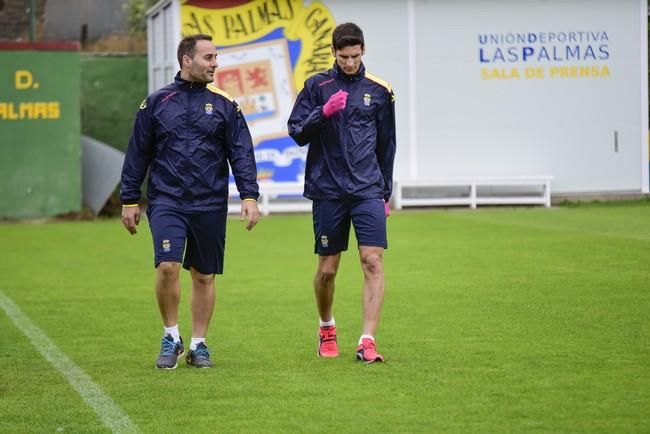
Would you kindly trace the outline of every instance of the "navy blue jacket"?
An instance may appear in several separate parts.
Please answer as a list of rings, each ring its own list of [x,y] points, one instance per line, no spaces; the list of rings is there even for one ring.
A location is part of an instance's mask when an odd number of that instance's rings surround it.
[[[227,205],[230,163],[241,199],[258,197],[257,173],[252,141],[247,124],[238,105],[228,94],[213,86],[186,81],[178,73],[173,83],[153,93],[143,101],[137,114],[122,171],[120,198],[123,204],[134,204],[140,200],[140,188],[149,168],[147,195],[150,204],[159,204],[190,211],[204,211],[222,208]]]
[[[353,200],[375,198],[389,199],[392,193],[393,166],[396,149],[394,95],[389,85],[382,80],[366,72],[363,63],[356,75],[348,76],[335,65],[332,69],[312,76],[306,80],[304,87],[298,96],[288,122],[289,135],[301,146],[309,144],[305,174],[304,196],[312,200],[327,199]],[[345,109],[328,119],[324,117],[322,109],[329,97],[341,89],[349,93]]]

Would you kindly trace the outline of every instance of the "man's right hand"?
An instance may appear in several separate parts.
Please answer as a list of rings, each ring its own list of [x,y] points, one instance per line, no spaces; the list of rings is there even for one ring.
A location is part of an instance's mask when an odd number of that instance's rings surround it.
[[[122,222],[124,226],[132,235],[137,233],[136,226],[139,224],[141,211],[139,206],[122,206]]]
[[[341,111],[345,108],[348,94],[347,91],[339,90],[330,97],[323,107],[323,115],[328,118]]]

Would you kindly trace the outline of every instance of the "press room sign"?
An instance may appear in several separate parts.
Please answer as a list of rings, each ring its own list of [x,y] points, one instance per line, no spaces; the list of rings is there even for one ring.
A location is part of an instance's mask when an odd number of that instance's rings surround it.
[[[485,80],[586,79],[605,79],[611,77],[612,73],[609,63],[611,57],[610,36],[606,30],[568,30],[566,31],[548,31],[512,33],[478,33],[477,38],[477,51],[480,68],[480,79]]]

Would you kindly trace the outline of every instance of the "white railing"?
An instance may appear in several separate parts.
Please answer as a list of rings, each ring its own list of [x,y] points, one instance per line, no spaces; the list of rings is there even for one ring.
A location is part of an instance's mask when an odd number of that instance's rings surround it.
[[[312,202],[302,196],[304,187],[303,182],[279,182],[263,181],[259,183],[259,191],[260,195],[258,202],[262,215],[269,215],[270,213],[309,212],[312,208]],[[240,212],[239,201],[239,194],[234,184],[230,184],[229,189],[229,212],[234,213]]]
[[[434,179],[424,180],[395,180],[394,185],[392,203],[395,209],[412,206],[469,206],[474,209],[479,205],[542,205],[546,207],[551,207],[551,186],[552,176],[519,176],[517,177],[490,177]],[[408,189],[412,189],[418,193],[412,196],[404,193]]]
[[[419,206],[467,206],[474,208],[480,205],[536,205],[551,206],[551,186],[552,176],[513,177],[444,178],[423,180],[395,180],[391,202],[394,209]],[[312,202],[302,196],[304,187],[303,182],[279,182],[263,181],[259,183],[260,196],[258,202],[262,215],[268,215],[272,213],[311,212]],[[229,212],[236,213],[240,212],[239,195],[235,185],[231,184],[229,188]],[[416,192],[413,196],[404,192],[411,189]]]

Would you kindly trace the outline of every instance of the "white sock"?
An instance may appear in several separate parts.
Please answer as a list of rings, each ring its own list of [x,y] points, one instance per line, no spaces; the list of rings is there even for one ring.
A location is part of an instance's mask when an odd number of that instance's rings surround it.
[[[179,331],[178,324],[171,327],[164,327],[164,334],[167,335],[171,335],[175,343],[180,341],[180,336]]]
[[[375,340],[374,336],[370,335],[368,335],[364,334],[363,336],[362,334],[359,340],[359,345],[361,344],[363,339],[371,339],[373,341]]]
[[[204,344],[205,342],[205,337],[192,337],[191,339],[190,351],[196,350],[198,344],[203,342]]]
[[[320,327],[324,327],[335,326],[335,320],[333,316],[330,321],[322,321],[324,320],[319,319]]]

